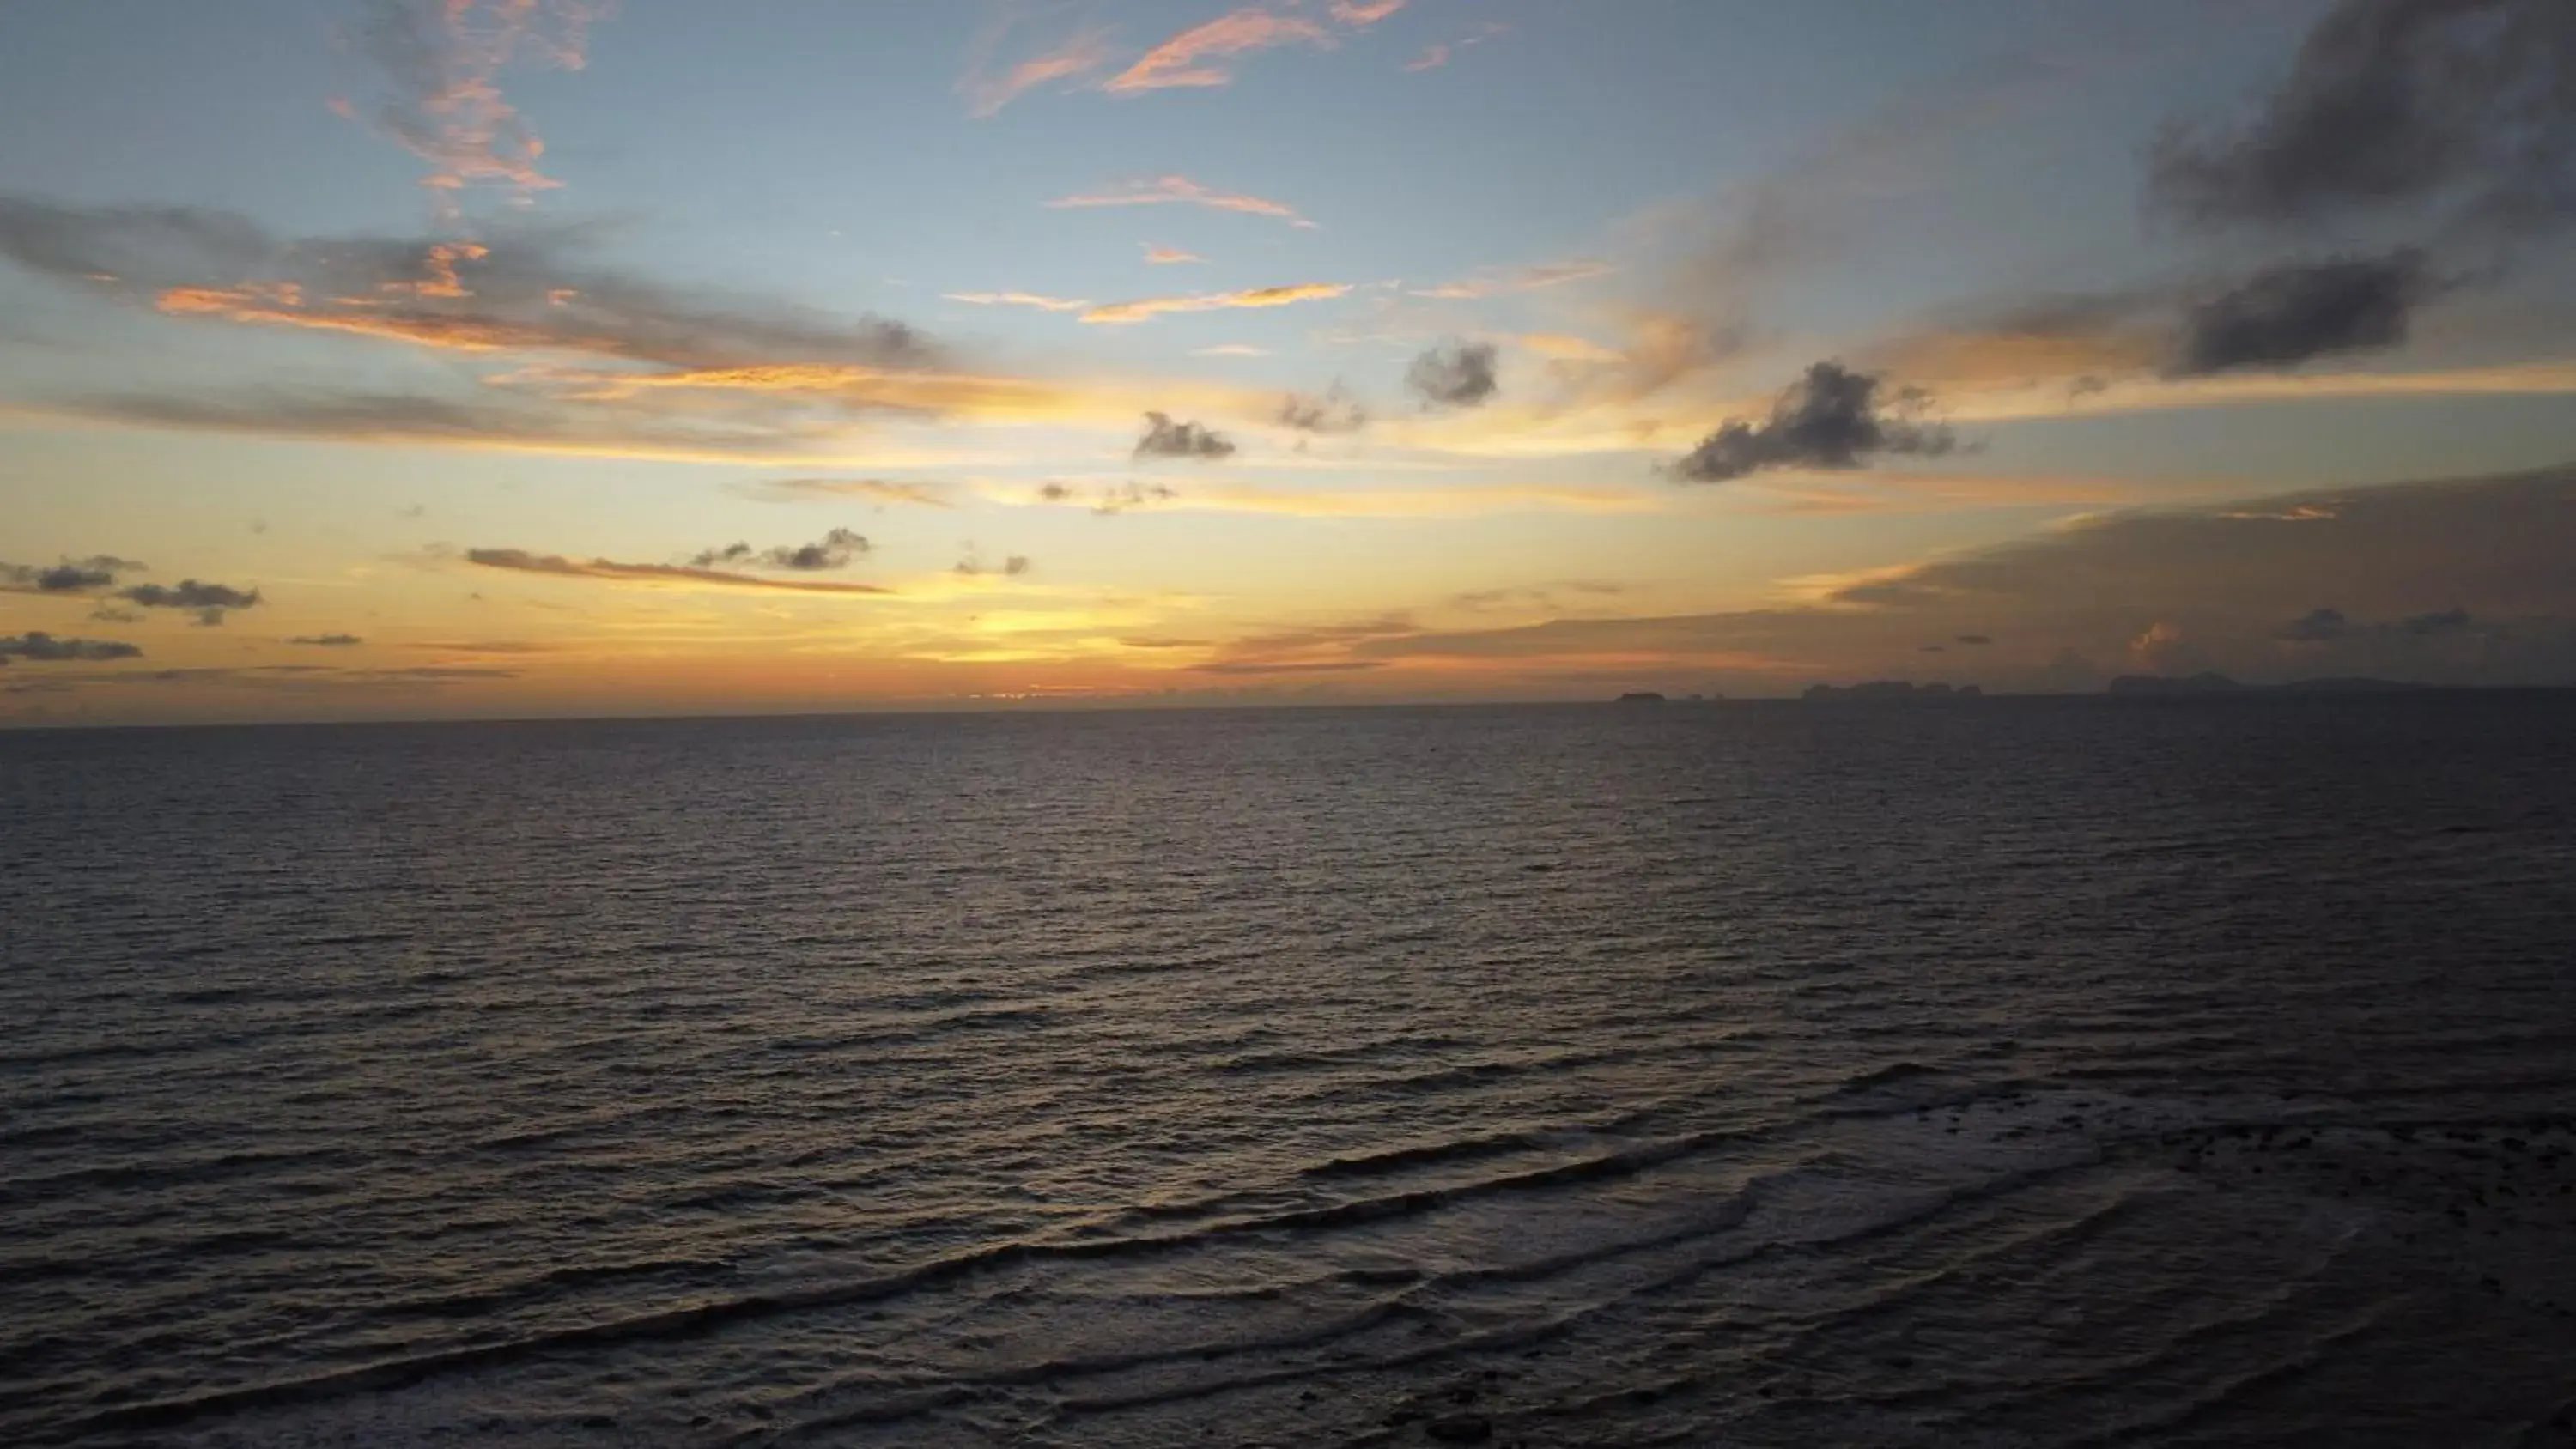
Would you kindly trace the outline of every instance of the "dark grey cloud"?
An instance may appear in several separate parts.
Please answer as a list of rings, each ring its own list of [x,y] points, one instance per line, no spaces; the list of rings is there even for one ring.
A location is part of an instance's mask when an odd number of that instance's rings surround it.
[[[1955,642],[1963,645],[1974,646],[1989,646],[1994,642],[1991,636],[1980,634],[1962,634],[1955,636]]]
[[[1135,445],[1133,456],[1140,459],[1157,458],[1192,459],[1204,461],[1220,460],[1235,454],[1235,444],[1214,431],[1194,422],[1177,422],[1162,412],[1147,412],[1148,428]]]
[[[0,637],[0,664],[14,658],[37,662],[92,662],[137,657],[142,653],[138,646],[120,641],[59,638],[43,631],[30,631],[22,635]]]
[[[84,593],[113,587],[119,574],[144,569],[143,564],[109,555],[97,555],[82,559],[64,559],[52,566],[0,563],[0,592],[55,593]]]
[[[2321,607],[2284,626],[2280,637],[2297,642],[2326,642],[2344,637],[2351,628],[2350,621],[2341,610],[2331,607]]]
[[[346,633],[331,633],[327,634],[291,637],[287,642],[295,645],[329,647],[348,647],[361,645],[364,641],[360,636]]]
[[[828,595],[877,596],[892,592],[882,587],[854,582],[780,579],[689,564],[625,563],[602,558],[580,559],[513,548],[471,548],[462,555],[467,563],[480,567],[564,578],[655,584],[695,584],[731,588]]]
[[[1925,640],[1989,638],[1974,654],[1976,682],[1992,690],[2097,688],[2108,674],[2161,671],[2185,658],[2252,683],[2335,675],[2369,675],[2444,684],[2567,685],[2576,675],[2576,466],[2527,474],[2351,488],[2106,516],[1824,591],[1812,605],[1676,616],[1565,618],[1520,627],[1398,633],[1281,652],[1286,659],[1465,659],[1548,668],[1581,656],[1660,657],[1701,670],[1728,692],[1771,692],[1799,671],[1858,677],[1902,674]],[[2342,622],[2313,617],[2319,599],[2335,600]],[[2284,639],[2285,621],[2303,621],[2308,639]]]
[[[601,239],[600,228],[525,223],[488,228],[483,243],[469,248],[444,239],[371,237],[283,239],[237,213],[186,207],[83,207],[0,195],[0,257],[66,285],[189,317],[243,320],[216,296],[255,280],[268,290],[255,319],[275,325],[307,325],[442,348],[499,346],[699,368],[791,361],[894,367],[925,367],[939,361],[937,349],[907,324],[871,316],[845,321],[781,302],[717,289],[678,289],[595,264],[585,256]]]
[[[1732,419],[1674,465],[1673,472],[1687,482],[1725,482],[1772,469],[1851,469],[1881,454],[1938,456],[1956,446],[1950,428],[1921,418],[1929,398],[1911,388],[1882,396],[1883,378],[1850,370],[1836,361],[1817,362],[1775,400],[1768,418],[1758,423]]]
[[[1364,407],[1337,384],[1320,396],[1293,394],[1284,400],[1277,415],[1278,424],[1297,431],[1324,435],[1354,433],[1366,427],[1370,417]]]
[[[1013,577],[1024,575],[1031,571],[1033,564],[1028,556],[1015,554],[1007,556],[999,565],[986,564],[978,555],[971,553],[956,564],[953,571],[962,576],[974,577],[990,574]]]
[[[1492,399],[1498,388],[1497,368],[1498,352],[1492,344],[1451,341],[1427,350],[1414,359],[1406,374],[1406,387],[1428,406],[1444,408],[1474,408]]]
[[[2246,368],[2286,368],[2324,355],[2399,346],[2406,338],[2412,311],[2439,289],[2421,252],[2405,250],[2380,258],[2348,258],[2273,266],[2186,311],[2170,371],[2177,375],[2193,376]]]
[[[847,566],[857,557],[872,551],[871,541],[851,529],[836,527],[818,541],[801,545],[781,545],[759,550],[744,542],[703,550],[688,561],[695,568],[752,567],[791,572],[812,572],[836,570]]]
[[[2461,635],[2472,631],[2477,623],[2467,609],[2457,607],[2416,614],[2388,621],[2368,622],[2351,619],[2343,610],[2329,606],[2315,609],[2281,628],[2279,638],[2296,643],[2327,644],[2369,639],[2428,640]]]
[[[256,607],[264,601],[258,589],[243,590],[190,578],[174,586],[148,584],[132,586],[118,591],[116,597],[142,608],[162,608],[194,612],[202,625],[212,626],[221,625],[228,611]]]
[[[1102,516],[1111,516],[1176,500],[1181,495],[1169,486],[1158,483],[1131,482],[1097,489],[1088,494],[1073,485],[1057,481],[1050,481],[1038,487],[1037,496],[1040,501],[1050,503],[1087,503],[1093,513]]]
[[[2519,229],[2558,225],[2576,214],[2576,6],[2565,0],[2341,0],[2312,28],[2287,72],[2248,119],[2174,127],[2160,140],[2151,159],[2151,197],[2173,213],[2199,223],[2294,226],[2404,208],[2438,209],[2469,227]]]

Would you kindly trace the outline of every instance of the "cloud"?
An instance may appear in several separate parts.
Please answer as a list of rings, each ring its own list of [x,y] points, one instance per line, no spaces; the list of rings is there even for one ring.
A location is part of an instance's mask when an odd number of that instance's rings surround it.
[[[1991,636],[1982,634],[1960,634],[1955,637],[1955,642],[1963,645],[1980,647],[1992,645],[1994,641]]]
[[[1208,357],[1241,358],[1262,357],[1271,355],[1268,349],[1248,344],[1230,343],[1195,349],[1191,352],[1191,356]]]
[[[1328,491],[1287,490],[1243,484],[1195,483],[1186,494],[1161,485],[1113,484],[1091,486],[1060,480],[1041,485],[1036,498],[1043,503],[1091,502],[1095,513],[1115,514],[1151,507],[1184,511],[1318,519],[1444,519],[1535,513],[1625,514],[1661,511],[1664,498],[1650,492],[1537,484],[1519,484],[1413,489],[1362,488]]]
[[[1150,298],[1095,307],[1081,314],[1082,322],[1098,325],[1133,325],[1160,315],[1216,310],[1269,308],[1342,297],[1353,291],[1352,285],[1335,283],[1305,283],[1197,295]]]
[[[2539,229],[2576,216],[2576,9],[2561,0],[2339,0],[2310,31],[2289,71],[2249,118],[2237,123],[2205,123],[2170,128],[2151,157],[2151,196],[2164,208],[2195,222],[2280,227],[2411,207],[2448,207],[2455,223],[2474,228]]]
[[[66,558],[52,566],[22,565],[0,562],[0,592],[47,594],[88,592],[112,587],[121,573],[142,570],[143,564],[107,555],[97,555],[77,560]]]
[[[942,484],[869,478],[792,478],[763,480],[735,485],[733,491],[748,497],[774,502],[795,502],[850,498],[889,504],[942,508],[954,507],[954,500]]]
[[[691,567],[702,570],[719,567],[750,567],[792,572],[830,571],[846,567],[857,557],[872,551],[870,540],[852,530],[836,527],[816,542],[799,545],[781,545],[758,551],[743,542],[702,551],[688,561]]]
[[[2366,639],[2427,640],[2462,634],[2472,629],[2475,622],[2468,610],[2455,607],[2382,622],[2354,621],[2338,608],[2320,607],[2282,627],[2279,637],[2295,643],[2327,644]]]
[[[1385,19],[1404,9],[1409,0],[1332,0],[1330,8],[1334,18],[1344,24],[1356,27],[1367,27]]]
[[[1090,511],[1099,516],[1112,516],[1177,500],[1182,496],[1170,487],[1158,483],[1146,484],[1131,481],[1123,484],[1105,485],[1094,489],[1088,496]],[[1085,501],[1086,494],[1074,484],[1051,480],[1038,488],[1036,497],[1043,503],[1073,503]]]
[[[1453,46],[1443,43],[1436,43],[1426,47],[1415,59],[1404,64],[1403,70],[1417,73],[1445,66],[1453,57]]]
[[[1415,358],[1407,371],[1406,386],[1428,406],[1442,408],[1472,408],[1484,405],[1497,391],[1497,349],[1490,343],[1465,343],[1452,341],[1426,351]]]
[[[1065,196],[1045,203],[1052,209],[1082,209],[1150,205],[1181,204],[1281,220],[1301,229],[1320,229],[1287,204],[1252,195],[1217,191],[1181,175],[1171,174],[1130,183],[1116,191]]]
[[[242,590],[219,584],[186,579],[174,586],[151,584],[136,585],[119,590],[115,596],[141,608],[164,608],[195,612],[201,626],[221,626],[228,611],[255,607],[263,601],[259,590]]]
[[[1008,577],[1018,577],[1029,573],[1033,567],[1032,560],[1026,555],[1010,555],[998,566],[986,564],[980,557],[970,552],[966,557],[959,560],[951,572],[966,577],[993,575]]]
[[[1879,454],[1939,455],[1953,448],[1953,436],[1946,427],[1914,420],[1924,400],[1910,391],[1895,394],[1893,414],[1882,407],[1879,391],[1883,378],[1854,372],[1833,361],[1818,362],[1775,400],[1768,419],[1757,424],[1732,419],[1673,466],[1676,477],[1692,482],[1724,482],[1769,469],[1849,469]]]
[[[456,654],[511,656],[533,655],[555,652],[558,646],[531,641],[485,640],[481,641],[428,641],[415,643],[407,647],[420,651]]]
[[[1487,271],[1435,287],[1413,290],[1409,295],[1434,300],[1469,300],[1540,290],[1611,275],[1619,269],[1607,262],[1595,259],[1577,259],[1505,271]]]
[[[326,647],[352,647],[365,643],[360,636],[346,633],[331,633],[318,635],[290,637],[286,642],[292,645]]]
[[[1248,675],[1344,672],[1382,667],[1381,661],[1354,656],[1353,649],[1371,642],[1408,637],[1421,632],[1411,615],[1399,612],[1340,624],[1310,625],[1235,638],[1216,645],[1217,657],[1191,667],[1195,672]]]
[[[1152,49],[1103,86],[1111,94],[1133,94],[1172,87],[1203,88],[1228,85],[1234,77],[1225,67],[1206,62],[1291,44],[1328,48],[1334,43],[1328,30],[1306,18],[1253,6],[1237,10],[1174,35]]]
[[[1148,243],[1144,244],[1144,260],[1151,265],[1203,264],[1208,259],[1191,251]]]
[[[238,214],[190,208],[82,208],[0,195],[0,257],[68,286],[185,320],[301,330],[456,353],[550,352],[624,362],[695,368],[783,361],[854,363],[889,368],[930,367],[938,351],[909,325],[874,317],[845,321],[781,303],[709,290],[680,291],[590,263],[581,254],[592,232],[569,228],[517,228],[474,243],[383,237],[280,239]]]
[[[1051,312],[1081,311],[1092,304],[1086,300],[1059,298],[1015,291],[998,293],[982,292],[941,294],[947,300],[981,306],[1023,306]]]
[[[1352,433],[1364,429],[1369,420],[1367,410],[1337,383],[1320,397],[1294,394],[1284,400],[1276,417],[1277,424],[1295,431],[1326,435]]]
[[[892,592],[879,586],[847,582],[776,579],[692,565],[622,563],[603,559],[577,560],[558,555],[541,555],[518,549],[477,548],[466,551],[465,560],[475,566],[558,577],[652,584],[693,585],[825,595],[882,596]]]
[[[1900,673],[1926,638],[1986,639],[1975,659],[1987,688],[2099,688],[2100,678],[2065,661],[2133,656],[2264,681],[2356,672],[2458,684],[2565,684],[2576,668],[2576,468],[2538,473],[2357,488],[2101,516],[1988,547],[1827,583],[1784,606],[1695,615],[1557,620],[1514,628],[1391,635],[1301,657],[1452,661],[1481,668],[1566,668],[1616,660],[1741,673],[1750,686]],[[2319,597],[2343,601],[2332,616],[2315,613]],[[2010,620],[2008,644],[1985,626]],[[2283,619],[2309,637],[2285,640]]]
[[[968,67],[956,88],[967,101],[970,114],[980,119],[991,118],[1028,90],[1057,81],[1075,82],[1109,65],[1112,56],[1106,32],[1092,28],[1075,32],[1047,49],[995,70],[994,56],[1020,18],[1012,12],[997,8],[994,21],[987,26],[970,49]]]
[[[1186,666],[1189,671],[1214,675],[1247,676],[1341,673],[1380,669],[1386,667],[1382,661],[1364,660],[1337,660],[1306,662],[1215,661]]]
[[[746,457],[818,447],[837,436],[836,430],[807,425],[736,426],[717,419],[703,423],[682,417],[637,416],[597,409],[561,410],[490,394],[457,400],[408,393],[324,392],[263,389],[226,395],[115,395],[78,398],[43,411],[49,414],[103,423],[352,442],[426,444],[459,448],[740,463]]]
[[[20,636],[0,637],[0,664],[13,658],[36,662],[94,662],[139,656],[143,652],[136,646],[126,642],[60,638],[41,631],[31,631]]]
[[[1217,433],[1194,422],[1177,422],[1162,412],[1147,412],[1148,428],[1135,445],[1132,455],[1139,459],[1170,458],[1214,461],[1233,456],[1237,445]]]
[[[459,194],[473,188],[498,188],[519,204],[561,184],[540,170],[545,145],[504,97],[500,82],[503,72],[521,60],[572,71],[584,67],[587,28],[608,13],[608,0],[372,0],[369,18],[354,37],[354,49],[378,73],[382,91],[371,114],[375,125],[430,166],[421,183],[441,196],[440,209],[453,215]],[[354,117],[357,107],[342,100],[335,106]]]
[[[2382,257],[2280,265],[2263,270],[2236,287],[2188,311],[2171,370],[2178,376],[2199,376],[2237,368],[2283,368],[2327,354],[2393,347],[2406,340],[2410,311],[2434,290],[2422,253],[2409,250]]]

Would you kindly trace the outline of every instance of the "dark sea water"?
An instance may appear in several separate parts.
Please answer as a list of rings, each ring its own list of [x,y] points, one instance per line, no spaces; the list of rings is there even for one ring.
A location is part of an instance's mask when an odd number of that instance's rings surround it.
[[[0,734],[0,1443],[224,1445],[2414,1445],[2567,1443],[2576,1357],[2576,694],[2376,698],[1592,707],[518,724]]]

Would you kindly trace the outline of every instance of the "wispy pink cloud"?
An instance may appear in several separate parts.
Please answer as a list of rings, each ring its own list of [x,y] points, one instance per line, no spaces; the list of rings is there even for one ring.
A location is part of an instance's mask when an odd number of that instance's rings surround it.
[[[1330,47],[1334,42],[1329,32],[1309,19],[1258,7],[1246,7],[1179,33],[1157,45],[1102,88],[1115,95],[1178,87],[1202,88],[1228,85],[1233,72],[1206,62],[1290,44]]]
[[[1133,325],[1163,314],[1246,308],[1267,308],[1345,296],[1354,289],[1349,283],[1307,283],[1207,294],[1153,298],[1096,307],[1082,314],[1082,322],[1098,325]]]
[[[1614,273],[1616,268],[1606,262],[1593,259],[1578,259],[1538,265],[1507,272],[1489,271],[1435,287],[1412,290],[1412,296],[1436,300],[1471,300],[1499,295],[1532,291],[1596,278]]]
[[[1126,185],[1118,191],[1067,196],[1045,203],[1049,208],[1070,209],[1169,204],[1188,204],[1206,208],[1274,218],[1303,229],[1320,229],[1285,203],[1250,195],[1218,192],[1180,175],[1168,175]]]
[[[479,187],[501,189],[520,205],[562,184],[541,169],[545,144],[503,95],[501,75],[522,61],[572,71],[585,67],[588,28],[608,16],[615,0],[378,0],[355,48],[379,71],[385,91],[369,119],[430,166],[421,183],[441,195],[440,210],[452,216],[459,208],[458,194]],[[335,97],[331,108],[354,120],[361,114],[355,102]]]
[[[1087,30],[1071,36],[1049,50],[1021,59],[996,73],[991,69],[991,52],[998,47],[1010,27],[1005,23],[981,35],[971,55],[967,72],[956,85],[959,93],[967,100],[970,114],[980,119],[994,116],[1025,92],[1051,82],[1076,81],[1106,67],[1113,59],[1106,31]]]
[[[1186,250],[1145,243],[1144,259],[1148,264],[1159,265],[1197,264],[1206,262],[1206,258]]]
[[[1505,33],[1510,27],[1506,22],[1487,22],[1454,43],[1438,43],[1430,45],[1417,57],[1401,68],[1408,72],[1420,72],[1438,68],[1449,63],[1458,52]]]
[[[1334,18],[1345,24],[1360,27],[1372,25],[1404,9],[1409,0],[1334,0],[1330,8]]]
[[[1067,312],[1083,310],[1091,305],[1087,300],[1057,298],[1040,294],[1012,291],[996,293],[988,292],[944,293],[944,299],[979,306],[1023,306],[1051,312]]]

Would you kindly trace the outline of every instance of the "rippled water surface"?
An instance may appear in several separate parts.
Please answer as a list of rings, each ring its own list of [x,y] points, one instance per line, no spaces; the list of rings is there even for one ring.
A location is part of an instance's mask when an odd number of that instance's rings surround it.
[[[1764,705],[1138,714],[50,733],[0,737],[0,1442],[201,1445],[2190,1444],[2563,1443],[2576,1379],[2576,695],[1897,706]]]

